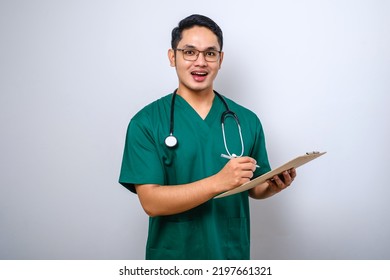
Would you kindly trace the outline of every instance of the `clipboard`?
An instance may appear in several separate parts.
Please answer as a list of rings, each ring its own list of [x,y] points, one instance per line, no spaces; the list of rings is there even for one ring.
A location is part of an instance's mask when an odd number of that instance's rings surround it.
[[[275,169],[272,170],[246,183],[234,189],[220,194],[214,197],[214,199],[228,196],[242,192],[250,189],[268,180],[273,178],[273,176],[277,175],[283,172],[292,168],[297,168],[321,156],[327,152],[310,152],[312,153],[307,153],[301,156],[299,156],[284,164]]]

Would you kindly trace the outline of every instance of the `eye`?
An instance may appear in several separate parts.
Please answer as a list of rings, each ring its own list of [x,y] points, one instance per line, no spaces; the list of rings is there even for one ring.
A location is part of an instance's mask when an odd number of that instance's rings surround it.
[[[207,51],[206,54],[206,56],[211,57],[215,57],[217,54],[217,52],[213,51]]]
[[[185,50],[183,51],[186,56],[194,56],[195,54],[196,53],[192,50]]]

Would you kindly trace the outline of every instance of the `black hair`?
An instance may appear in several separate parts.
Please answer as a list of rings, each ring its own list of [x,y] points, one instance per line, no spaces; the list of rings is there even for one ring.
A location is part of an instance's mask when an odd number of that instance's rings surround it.
[[[223,43],[223,34],[221,28],[211,19],[205,16],[197,14],[194,14],[187,17],[180,21],[177,27],[172,30],[172,34],[171,45],[172,49],[176,49],[179,43],[182,38],[182,32],[187,29],[197,26],[205,27],[209,29],[217,36],[219,45],[222,51]]]

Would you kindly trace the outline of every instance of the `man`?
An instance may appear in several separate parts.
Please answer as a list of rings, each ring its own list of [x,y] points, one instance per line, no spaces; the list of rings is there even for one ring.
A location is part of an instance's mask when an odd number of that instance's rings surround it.
[[[172,48],[167,52],[171,66],[176,68],[179,84],[176,91],[148,105],[133,117],[128,128],[120,178],[120,183],[133,192],[137,193],[142,206],[150,218],[146,254],[146,259],[250,259],[250,243],[249,196],[256,199],[267,198],[281,191],[291,184],[296,174],[294,169],[284,173],[281,180],[277,175],[273,180],[259,185],[248,191],[218,199],[212,199],[218,194],[233,189],[270,170],[261,123],[254,113],[214,91],[213,83],[223,62],[223,40],[222,31],[216,23],[207,17],[199,15],[191,15],[180,22],[172,32]]]

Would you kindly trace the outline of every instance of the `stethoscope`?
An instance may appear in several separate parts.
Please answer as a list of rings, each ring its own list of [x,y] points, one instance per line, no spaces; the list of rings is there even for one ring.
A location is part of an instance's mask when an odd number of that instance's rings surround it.
[[[226,109],[221,116],[221,121],[222,133],[224,144],[228,157],[232,158],[233,157],[241,157],[244,153],[244,145],[242,136],[241,129],[238,117],[234,112],[230,110],[228,105],[222,96],[218,92],[214,90],[215,95],[221,100],[224,105]],[[235,154],[230,152],[227,145],[224,126],[225,118],[232,117],[235,121],[237,125],[241,143],[241,151],[240,155]],[[177,146],[178,142],[177,138],[173,135],[174,129],[174,110],[175,100],[177,93],[177,88],[173,93],[171,102],[170,117],[170,131],[168,135],[165,140],[165,145],[170,148],[173,148]]]

